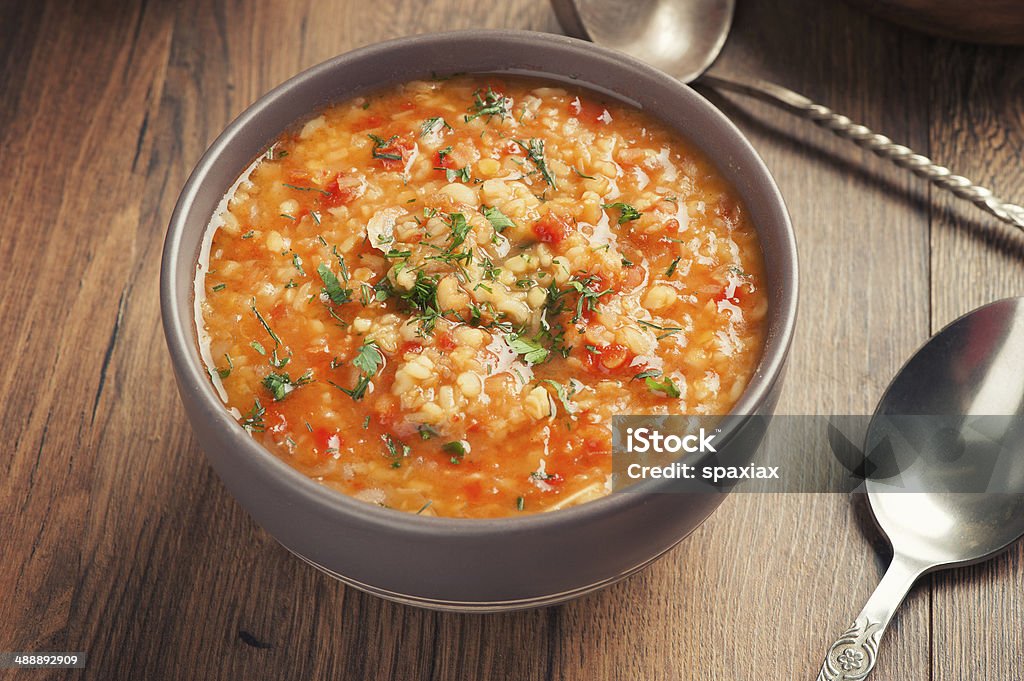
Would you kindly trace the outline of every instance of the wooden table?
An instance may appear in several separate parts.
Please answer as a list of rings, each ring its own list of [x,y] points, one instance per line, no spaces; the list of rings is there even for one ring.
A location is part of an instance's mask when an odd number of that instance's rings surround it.
[[[860,608],[889,558],[865,515],[841,495],[733,495],[699,531],[651,569],[609,590],[560,607],[500,616],[451,616],[394,605],[344,587],[296,560],[254,524],[225,492],[198,449],[175,393],[158,315],[157,284],[160,251],[169,214],[190,169],[221,129],[257,96],[299,70],[358,45],[414,32],[480,26],[558,30],[545,0],[435,1],[144,2],[43,0],[0,4],[0,320],[5,360],[0,367],[4,438],[0,456],[0,650],[83,650],[91,656],[84,672],[1,672],[6,678],[203,679],[779,679],[814,678],[824,650]],[[802,257],[801,317],[780,411],[788,413],[868,413],[899,366],[929,334],[976,305],[1024,292],[1024,237],[816,128],[747,99],[709,95],[747,133],[774,173],[791,208]],[[1019,201],[1024,199],[1024,50],[953,44],[882,24],[837,1],[744,2],[720,65],[724,71],[775,80],[834,106]],[[874,679],[1018,679],[1024,639],[1024,548],[1019,546],[991,563],[921,580],[888,633]]]

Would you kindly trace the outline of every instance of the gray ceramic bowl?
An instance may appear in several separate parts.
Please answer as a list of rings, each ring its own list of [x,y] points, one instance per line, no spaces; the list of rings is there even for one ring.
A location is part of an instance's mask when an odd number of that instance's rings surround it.
[[[770,305],[767,343],[759,369],[732,414],[769,414],[773,409],[795,321],[797,293],[797,267],[794,237],[784,203],[771,176],[751,146],[727,118],[698,94],[665,74],[617,52],[558,35],[508,31],[467,31],[407,38],[359,49],[303,72],[262,97],[231,124],[204,155],[184,187],[171,220],[163,254],[161,285],[162,320],[181,398],[200,443],[227,488],[260,525],[297,556],[350,585],[395,601],[442,609],[486,611],[532,607],[569,599],[606,586],[644,567],[676,545],[712,513],[724,494],[658,494],[660,480],[647,482],[646,493],[618,493],[574,508],[543,514],[492,520],[449,519],[409,515],[357,501],[313,482],[261,447],[233,420],[214,392],[197,350],[193,308],[193,283],[202,236],[214,211],[237,177],[285,128],[325,104],[347,99],[387,84],[456,72],[507,72],[573,80],[639,106],[682,133],[705,152],[740,193],[759,232],[766,265]],[[733,453],[748,460],[753,451]]]

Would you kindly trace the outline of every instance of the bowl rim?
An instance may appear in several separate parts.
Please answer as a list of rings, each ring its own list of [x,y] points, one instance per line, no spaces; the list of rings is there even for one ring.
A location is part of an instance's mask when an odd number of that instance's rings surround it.
[[[396,49],[417,45],[449,50],[460,41],[485,39],[525,47],[541,42],[584,58],[623,65],[676,90],[674,94],[705,110],[710,120],[735,142],[745,164],[745,170],[770,198],[770,209],[780,227],[777,237],[781,286],[770,314],[781,318],[776,333],[766,336],[764,351],[753,376],[729,416],[751,415],[767,398],[782,372],[795,329],[798,292],[798,267],[795,237],[785,201],[765,164],[743,133],[714,105],[685,84],[650,65],[618,51],[564,35],[511,29],[469,29],[407,36],[371,44],[344,53],[295,74],[247,106],[216,138],[199,160],[182,189],[170,219],[162,253],[160,279],[160,305],[165,338],[179,385],[180,399],[196,399],[212,426],[224,432],[232,444],[234,457],[259,470],[261,476],[276,476],[278,485],[324,513],[357,517],[372,527],[399,532],[433,535],[490,535],[496,532],[532,532],[572,523],[616,514],[622,507],[640,503],[647,494],[656,493],[666,481],[649,479],[636,486],[637,491],[612,493],[598,499],[557,511],[493,518],[459,518],[419,515],[369,504],[317,482],[287,464],[243,430],[217,396],[196,346],[193,315],[178,315],[179,261],[186,257],[193,273],[198,253],[182,250],[192,206],[218,158],[229,150],[241,131],[258,122],[262,109],[308,79],[316,79],[361,60],[379,58]],[[573,78],[550,68],[550,78]],[[575,80],[581,87],[600,90],[583,79]],[[545,70],[537,67],[534,75],[545,78]],[[721,160],[703,151],[713,164]],[[628,93],[615,95],[628,103]],[[687,133],[672,126],[685,138]],[[661,121],[656,111],[649,114]]]

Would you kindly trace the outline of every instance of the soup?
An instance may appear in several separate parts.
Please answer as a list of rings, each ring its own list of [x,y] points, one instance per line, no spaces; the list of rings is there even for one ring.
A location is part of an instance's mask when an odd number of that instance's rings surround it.
[[[763,345],[767,304],[758,236],[735,192],[693,146],[645,113],[583,89],[532,79],[483,75],[410,82],[327,108],[282,135],[236,184],[209,228],[208,255],[197,272],[198,337],[212,380],[239,424],[277,456],[316,481],[367,502],[413,513],[455,517],[499,517],[560,509],[601,497],[611,490],[611,416],[618,414],[725,414],[736,403],[757,367]]]

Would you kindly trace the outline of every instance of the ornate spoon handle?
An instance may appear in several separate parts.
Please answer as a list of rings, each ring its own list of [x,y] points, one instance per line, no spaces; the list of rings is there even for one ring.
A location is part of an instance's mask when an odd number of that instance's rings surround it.
[[[876,665],[879,640],[910,588],[926,567],[910,561],[896,555],[876,589],[855,622],[830,646],[816,681],[862,681]]]
[[[890,138],[874,132],[865,126],[855,123],[848,118],[789,89],[763,81],[738,82],[704,74],[698,81],[720,89],[742,93],[781,107],[795,114],[808,119],[842,137],[905,169],[960,198],[968,201],[1003,221],[1024,230],[1024,207],[1007,202],[995,196],[990,189],[976,184],[964,176],[955,175],[947,168],[937,164],[927,157],[916,153],[908,147],[894,143]]]

